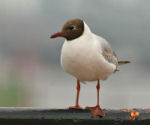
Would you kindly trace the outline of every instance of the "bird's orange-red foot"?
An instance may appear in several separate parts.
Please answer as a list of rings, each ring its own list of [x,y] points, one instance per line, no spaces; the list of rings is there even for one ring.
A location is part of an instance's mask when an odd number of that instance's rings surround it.
[[[83,110],[81,109],[83,108],[78,105],[74,106],[70,106],[69,109],[72,110],[72,109]]]
[[[92,107],[86,107],[86,109],[89,109],[92,113],[93,117],[97,116],[104,117],[105,115],[104,111],[101,109],[99,105]]]

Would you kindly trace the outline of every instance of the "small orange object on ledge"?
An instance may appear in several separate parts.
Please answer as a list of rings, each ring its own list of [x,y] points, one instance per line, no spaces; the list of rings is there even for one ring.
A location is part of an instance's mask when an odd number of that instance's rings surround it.
[[[135,120],[136,117],[140,115],[140,113],[134,109],[131,111],[130,117],[129,115],[129,119],[134,120]]]

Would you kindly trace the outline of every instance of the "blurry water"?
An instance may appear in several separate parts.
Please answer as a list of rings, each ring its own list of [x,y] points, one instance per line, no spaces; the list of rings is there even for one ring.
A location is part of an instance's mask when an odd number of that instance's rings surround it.
[[[93,32],[106,38],[112,46],[112,47],[117,54],[120,60],[131,60],[132,64],[127,65],[120,67],[120,72],[113,75],[106,81],[101,81],[101,94],[100,98],[102,107],[109,108],[150,108],[150,103],[149,98],[150,94],[149,90],[150,86],[150,48],[150,24],[149,26],[150,18],[150,1],[146,0],[145,1],[133,0],[113,0],[109,1],[103,0],[77,0],[75,1],[65,0],[14,0],[0,0],[0,69],[0,79],[1,89],[6,91],[0,97],[0,102],[3,102],[6,97],[11,98],[16,98],[16,103],[12,103],[12,106],[38,106],[54,108],[65,108],[74,104],[76,92],[76,82],[75,78],[63,72],[60,66],[60,52],[64,39],[57,39],[53,40],[49,39],[50,35],[60,30],[65,21],[72,18],[81,18],[87,23]],[[81,91],[80,100],[81,106],[93,105],[96,104],[96,82],[91,82],[81,86]],[[6,81],[11,81],[11,73],[16,75],[19,82],[17,89],[5,89]],[[7,92],[10,93],[10,91],[18,91],[21,96],[16,95],[14,96],[5,96]],[[9,102],[5,101],[6,103],[0,103],[1,106],[8,106]]]

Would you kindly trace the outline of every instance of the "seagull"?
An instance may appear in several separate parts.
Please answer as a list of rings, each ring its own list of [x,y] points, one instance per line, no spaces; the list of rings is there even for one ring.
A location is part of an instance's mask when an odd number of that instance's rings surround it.
[[[118,66],[124,64],[130,63],[130,61],[118,61],[117,57],[115,53],[111,48],[110,44],[103,38],[93,33],[92,32],[89,27],[83,20],[79,19],[71,19],[64,24],[61,31],[53,34],[50,38],[62,37],[66,39],[62,47],[61,54],[61,65],[64,71],[74,76],[77,80],[77,89],[76,102],[75,106],[72,106],[68,108],[71,109],[82,109],[79,104],[80,83],[84,83],[88,81],[97,81],[97,87],[96,85],[97,91],[97,105],[93,107],[86,107],[86,109],[89,109],[92,113],[93,116],[98,116],[102,117],[106,115],[105,114],[103,110],[100,106],[99,99],[100,84],[100,80],[106,80],[110,75],[119,71]]]

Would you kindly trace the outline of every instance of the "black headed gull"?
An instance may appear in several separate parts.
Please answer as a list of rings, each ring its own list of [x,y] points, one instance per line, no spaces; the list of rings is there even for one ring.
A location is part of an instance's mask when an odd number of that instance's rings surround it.
[[[69,107],[69,109],[82,109],[79,105],[79,99],[80,85],[80,81],[84,83],[86,81],[97,81],[97,105],[93,107],[86,107],[86,108],[91,110],[94,117],[95,116],[105,116],[105,114],[101,108],[100,109],[99,100],[99,94],[100,84],[99,80],[106,80],[109,76],[117,71],[118,71],[118,67],[120,64],[124,64],[131,63],[128,61],[118,61],[116,54],[112,51],[110,44],[103,38],[91,32],[90,28],[88,26],[85,22],[80,19],[73,19],[68,21],[64,24],[64,25],[61,31],[52,35],[51,38],[62,37],[66,39],[63,45],[61,53],[61,65],[64,70],[65,71],[70,74],[76,77],[77,81],[77,91],[76,102],[75,106]]]

